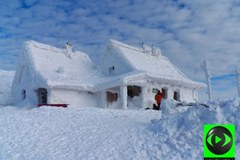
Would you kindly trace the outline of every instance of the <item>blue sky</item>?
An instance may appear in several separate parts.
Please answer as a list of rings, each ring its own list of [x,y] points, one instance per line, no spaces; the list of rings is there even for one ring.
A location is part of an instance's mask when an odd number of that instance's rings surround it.
[[[96,59],[101,52],[104,52],[106,45],[109,39],[116,39],[134,45],[138,45],[143,42],[156,46],[161,48],[162,52],[166,56],[189,77],[195,80],[204,81],[204,74],[199,66],[201,62],[205,57],[209,62],[210,68],[213,78],[213,90],[215,98],[222,97],[227,98],[232,97],[237,95],[237,90],[235,86],[235,79],[233,72],[235,66],[239,66],[240,58],[240,0],[142,0],[103,0],[99,1],[91,0],[2,0],[0,3],[0,69],[9,70],[14,70],[16,66],[18,57],[22,50],[23,42],[31,39],[59,47],[63,47],[68,40],[73,44],[75,49],[86,52]],[[201,96],[205,96],[204,92]]]

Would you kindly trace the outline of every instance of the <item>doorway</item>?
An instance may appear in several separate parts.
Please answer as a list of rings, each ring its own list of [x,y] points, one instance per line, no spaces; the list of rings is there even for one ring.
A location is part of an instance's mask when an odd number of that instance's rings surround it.
[[[141,92],[141,87],[139,86],[132,85],[134,86],[127,86],[127,92],[128,96],[132,98],[136,96],[140,96]]]
[[[174,95],[173,96],[174,100],[179,101],[180,101],[180,95],[179,91],[174,91]]]
[[[162,92],[164,100],[165,99],[167,99],[168,95],[168,89],[166,88],[162,88]]]
[[[41,88],[37,89],[38,104],[47,104],[47,89],[43,88]]]

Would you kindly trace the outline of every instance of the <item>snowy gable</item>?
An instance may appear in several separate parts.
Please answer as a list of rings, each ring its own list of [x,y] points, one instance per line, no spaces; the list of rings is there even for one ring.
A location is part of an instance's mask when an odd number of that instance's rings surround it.
[[[105,53],[101,55],[101,61],[100,66],[103,72],[108,75],[118,75],[127,73],[132,71],[132,68],[127,61],[123,60],[122,59],[121,55],[119,54],[117,50],[116,50],[109,44],[107,47],[106,51]]]
[[[156,78],[167,80],[171,80],[177,82],[191,83],[193,86],[197,86],[201,87],[204,85],[197,82],[195,82],[186,77],[177,67],[170,62],[168,58],[162,55],[160,49],[159,49],[155,47],[148,46],[143,44],[142,47],[134,47],[115,40],[111,40],[109,45],[108,47],[112,49],[110,50],[116,54],[117,52],[117,56],[121,57],[119,61],[122,61],[133,70],[144,71],[151,77]]]
[[[171,78],[176,79],[186,79],[186,76],[181,72],[165,57],[160,54],[156,55],[153,54],[151,50],[150,46],[143,45],[143,48],[132,47],[132,46],[113,40],[111,40],[111,46],[120,53],[123,58],[128,61],[129,65],[131,65],[135,70],[139,70],[146,71],[155,75],[159,77]]]
[[[48,86],[53,87],[75,88],[76,87],[80,89],[92,89],[95,83],[94,78],[95,77],[99,78],[100,74],[94,66],[88,55],[82,52],[69,50],[68,48],[59,49],[51,46],[33,41],[29,41],[25,43],[25,54],[27,54],[32,65],[31,68],[34,68],[35,72],[44,80],[45,80]],[[38,78],[40,77],[35,77]]]

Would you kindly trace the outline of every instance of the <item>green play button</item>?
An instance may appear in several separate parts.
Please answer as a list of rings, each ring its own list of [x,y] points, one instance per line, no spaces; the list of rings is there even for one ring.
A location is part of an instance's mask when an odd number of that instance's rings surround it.
[[[222,139],[220,137],[216,136],[215,137],[215,142],[216,144],[220,142]]]
[[[207,139],[208,144],[214,147],[214,145],[220,143],[218,142],[224,141],[224,143],[225,144],[221,145],[223,147],[227,145],[231,142],[231,136],[230,138],[227,134],[223,133],[223,136],[225,137],[220,137],[216,135],[214,137],[214,134],[211,134]],[[212,142],[214,143],[216,144],[212,144]]]
[[[230,124],[222,125],[218,125],[213,124],[209,125],[204,125],[204,159],[234,159],[235,145],[235,132],[234,134],[235,129],[234,125]]]

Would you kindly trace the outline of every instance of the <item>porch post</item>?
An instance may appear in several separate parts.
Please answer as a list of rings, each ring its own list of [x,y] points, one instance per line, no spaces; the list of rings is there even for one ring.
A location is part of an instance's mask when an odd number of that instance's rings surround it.
[[[107,107],[107,101],[106,103],[107,99],[106,94],[106,90],[104,90],[100,92],[101,101],[102,103],[102,107],[105,108]]]
[[[120,90],[121,100],[121,104],[123,108],[123,109],[127,109],[127,86],[126,85],[122,85],[121,87],[120,85]]]

